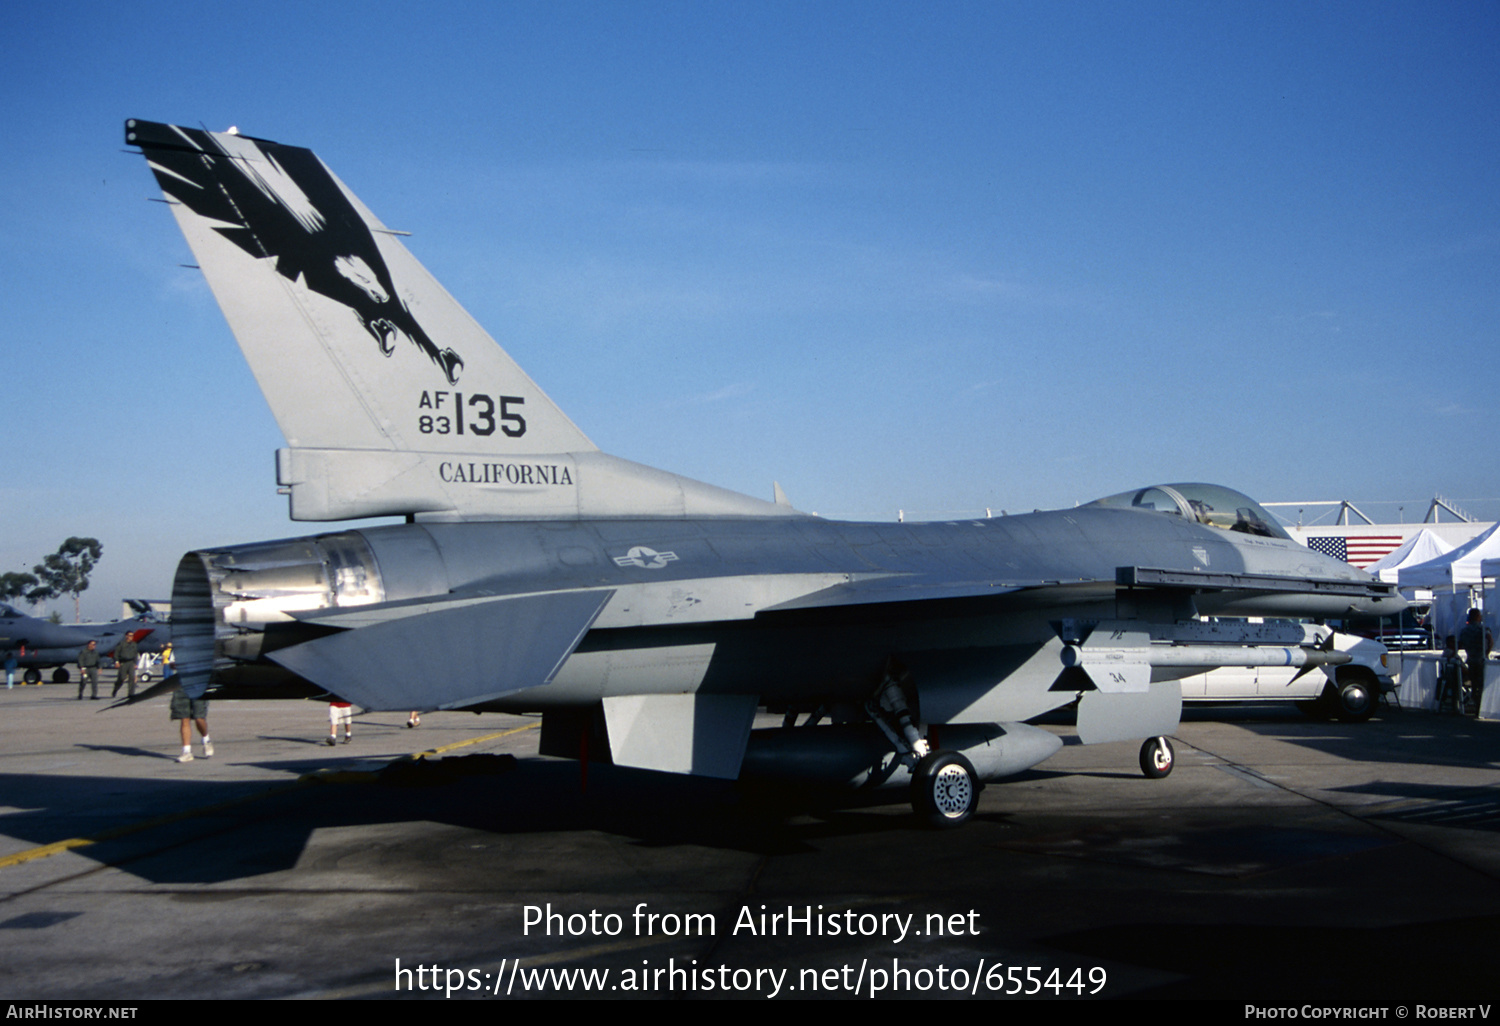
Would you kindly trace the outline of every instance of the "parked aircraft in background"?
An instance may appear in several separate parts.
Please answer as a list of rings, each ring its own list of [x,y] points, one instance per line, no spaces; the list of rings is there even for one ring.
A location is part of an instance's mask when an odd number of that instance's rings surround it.
[[[41,683],[41,671],[51,669],[53,683],[65,683],[71,678],[64,666],[75,662],[79,652],[90,640],[96,641],[100,655],[110,655],[117,644],[128,634],[148,653],[159,653],[170,641],[170,625],[148,615],[109,623],[64,625],[27,615],[7,604],[0,604],[0,662],[15,654],[19,668],[24,668],[23,680],[29,684]]]
[[[173,592],[174,641],[181,688],[240,695],[292,679],[371,709],[542,711],[541,751],[648,769],[729,778],[748,773],[869,786],[909,784],[916,809],[935,825],[959,824],[974,810],[980,783],[1034,766],[1061,746],[1057,736],[1023,721],[1074,704],[1084,743],[1142,739],[1143,769],[1165,774],[1182,701],[1178,677],[1220,665],[1330,665],[1348,657],[1265,626],[1197,622],[1195,615],[1325,616],[1401,609],[1395,588],[1293,542],[1253,500],[1227,488],[1198,484],[1140,488],[1077,509],[994,519],[922,524],[838,523],[797,512],[777,489],[771,503],[602,454],[310,151],[245,136],[129,120],[125,140],[143,151],[288,441],[276,464],[293,520],[328,521],[403,514],[408,522],[191,552],[178,565]],[[751,732],[758,707],[784,713],[784,727]]]

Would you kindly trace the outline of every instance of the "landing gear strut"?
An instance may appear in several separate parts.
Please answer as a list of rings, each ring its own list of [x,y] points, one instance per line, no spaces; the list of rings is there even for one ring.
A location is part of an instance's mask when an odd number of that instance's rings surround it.
[[[889,662],[884,676],[874,695],[866,704],[866,712],[886,736],[912,773],[911,802],[916,815],[928,825],[937,828],[956,827],[966,821],[976,809],[982,785],[972,764],[960,753],[947,750],[930,750],[929,741],[921,735],[909,703],[910,676],[894,659]]]

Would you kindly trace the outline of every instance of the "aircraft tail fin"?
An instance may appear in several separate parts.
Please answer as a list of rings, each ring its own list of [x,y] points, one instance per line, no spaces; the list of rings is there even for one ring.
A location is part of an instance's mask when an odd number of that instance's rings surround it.
[[[396,238],[311,151],[238,134],[127,120],[126,142],[141,148],[290,446],[277,454],[278,482],[289,496],[293,520],[334,520],[386,515],[502,519],[615,516],[792,515],[797,511],[604,455],[431,276]]]
[[[278,421],[292,447],[446,452],[492,456],[499,452],[538,454],[592,451],[596,448],[386,228],[310,150],[241,135],[134,120],[126,122],[126,141],[141,148]]]

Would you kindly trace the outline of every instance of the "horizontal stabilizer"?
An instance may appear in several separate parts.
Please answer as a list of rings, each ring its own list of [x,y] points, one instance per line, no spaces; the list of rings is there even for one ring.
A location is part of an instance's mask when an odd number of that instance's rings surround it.
[[[613,591],[589,591],[542,594],[477,603],[383,622],[335,634],[269,653],[269,658],[337,696],[370,710],[427,710],[468,707],[528,688],[548,684],[591,626]]]

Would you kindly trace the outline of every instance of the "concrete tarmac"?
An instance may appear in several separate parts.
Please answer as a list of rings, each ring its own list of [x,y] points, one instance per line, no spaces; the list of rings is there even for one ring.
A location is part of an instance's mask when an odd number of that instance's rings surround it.
[[[74,699],[75,685],[0,689],[0,998],[17,999],[432,997],[866,997],[1209,998],[1283,1005],[1408,1001],[1447,1006],[1495,998],[1500,933],[1500,725],[1418,712],[1385,711],[1363,726],[1311,722],[1286,705],[1189,712],[1177,735],[1177,768],[1165,781],[1140,776],[1135,745],[1067,746],[1041,767],[985,789],[976,819],[954,832],[919,828],[904,802],[821,805],[800,794],[753,794],[729,784],[591,766],[536,757],[536,718],[431,713],[412,731],[397,712],[356,717],[352,744],[326,748],[327,706],[302,701],[214,702],[209,715],[216,756],[183,764],[165,698],[122,709]],[[441,748],[418,766],[402,757]]]

